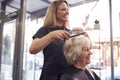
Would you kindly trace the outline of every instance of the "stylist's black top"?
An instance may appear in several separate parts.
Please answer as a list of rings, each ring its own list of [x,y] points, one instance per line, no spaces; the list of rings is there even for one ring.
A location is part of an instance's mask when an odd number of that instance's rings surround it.
[[[43,49],[44,58],[44,62],[42,72],[40,78],[40,80],[57,80],[59,74],[64,71],[64,69],[68,66],[70,65],[66,62],[63,52],[63,45],[65,41],[66,40],[60,40],[56,39],[47,46]],[[42,27],[42,29],[41,27],[33,37],[33,39],[38,38],[40,38],[44,36],[50,32],[56,30],[64,30],[64,27],[51,28],[47,27]],[[65,30],[67,30],[66,28]]]
[[[96,75],[97,74],[93,72],[94,79],[86,68],[86,70],[79,69],[72,65],[73,66],[69,66],[63,73],[61,73],[58,79],[59,80],[102,80]]]

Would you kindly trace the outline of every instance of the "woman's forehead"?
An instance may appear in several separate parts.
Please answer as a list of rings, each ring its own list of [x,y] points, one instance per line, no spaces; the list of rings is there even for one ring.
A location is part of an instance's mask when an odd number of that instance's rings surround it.
[[[64,2],[60,4],[58,8],[60,9],[61,8],[67,7],[68,9],[68,5]]]
[[[90,45],[86,45],[81,48],[86,48],[91,49],[91,45],[89,44]]]

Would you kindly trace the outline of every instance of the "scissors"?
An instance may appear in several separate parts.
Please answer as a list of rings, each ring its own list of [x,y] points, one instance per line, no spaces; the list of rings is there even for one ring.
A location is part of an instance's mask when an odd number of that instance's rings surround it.
[[[71,33],[70,37],[74,37],[82,35],[86,33],[87,32],[82,32],[78,34]]]

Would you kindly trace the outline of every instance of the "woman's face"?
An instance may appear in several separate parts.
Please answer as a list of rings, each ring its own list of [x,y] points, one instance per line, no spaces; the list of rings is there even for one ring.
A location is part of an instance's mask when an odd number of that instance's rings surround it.
[[[82,50],[81,54],[79,58],[79,62],[86,66],[86,65],[90,63],[91,48],[89,47],[83,47]]]
[[[60,5],[57,10],[56,15],[57,21],[59,22],[63,22],[68,21],[69,14],[69,10],[68,5],[64,2],[61,4]]]

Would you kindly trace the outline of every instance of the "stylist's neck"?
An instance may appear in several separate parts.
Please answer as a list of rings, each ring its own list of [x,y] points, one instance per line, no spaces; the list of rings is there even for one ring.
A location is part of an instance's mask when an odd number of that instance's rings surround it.
[[[57,22],[57,24],[60,28],[61,27],[65,24],[62,22]]]

